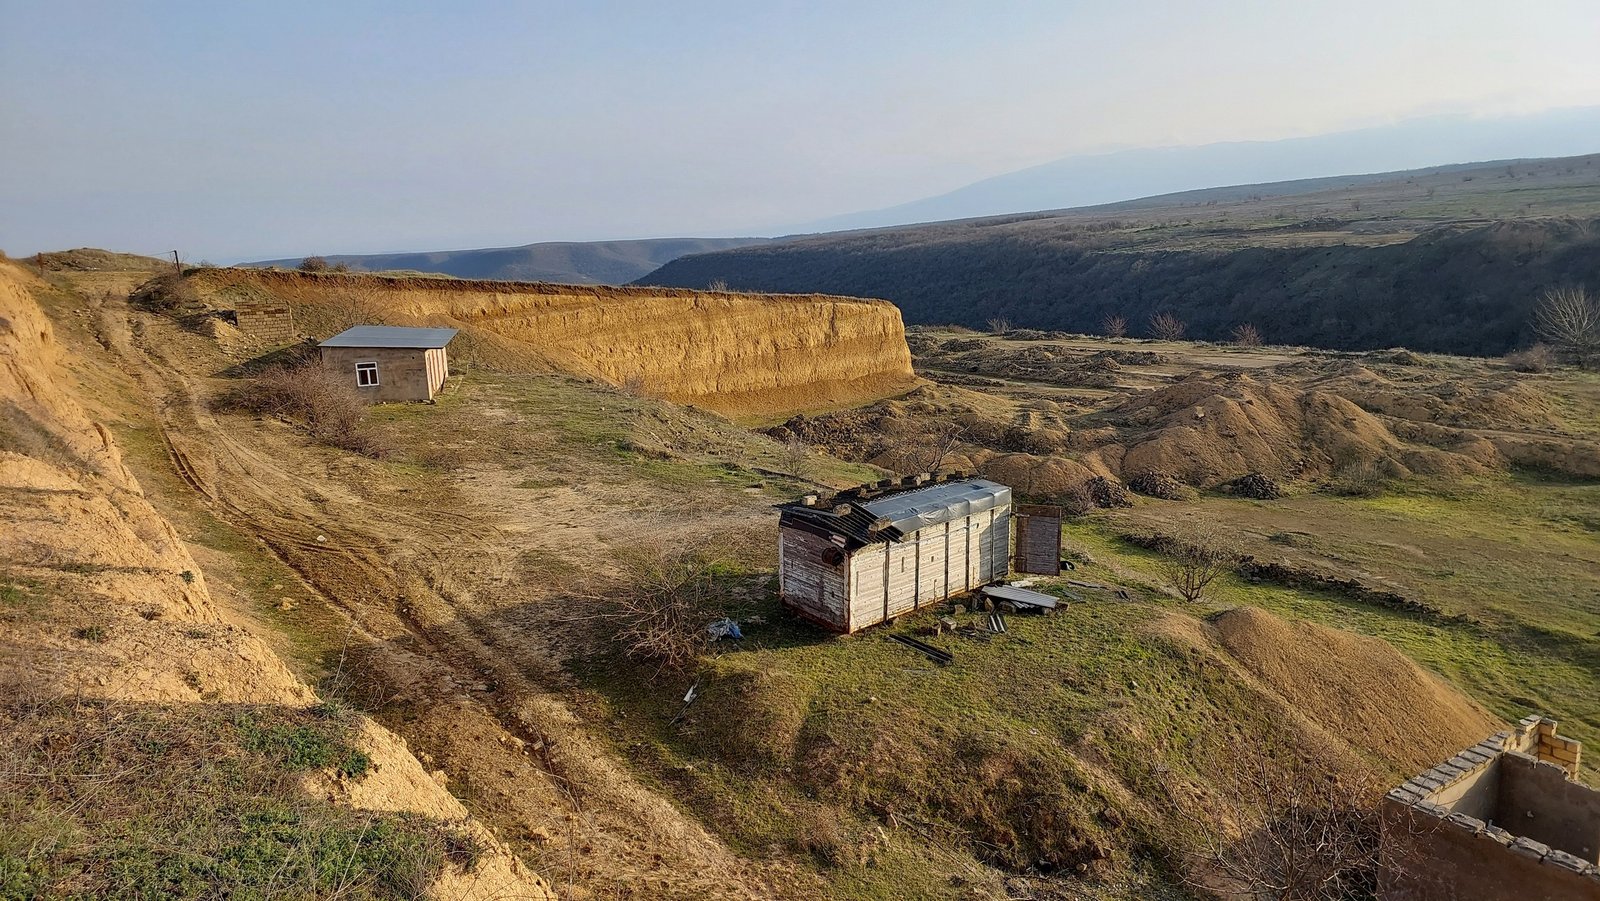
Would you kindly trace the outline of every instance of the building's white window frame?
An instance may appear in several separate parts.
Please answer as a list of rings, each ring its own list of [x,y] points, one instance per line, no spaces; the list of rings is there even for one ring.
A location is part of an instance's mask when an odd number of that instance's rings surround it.
[[[357,387],[379,387],[380,383],[377,361],[362,361],[355,364]],[[370,376],[370,381],[366,380]]]

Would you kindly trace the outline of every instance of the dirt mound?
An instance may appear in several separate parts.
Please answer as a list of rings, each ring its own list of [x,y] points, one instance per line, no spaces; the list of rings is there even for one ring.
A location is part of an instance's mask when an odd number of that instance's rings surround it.
[[[197,272],[187,280],[218,304],[240,291],[263,291],[290,304],[302,326],[323,336],[361,321],[454,326],[462,330],[451,352],[509,371],[567,371],[734,416],[762,416],[862,402],[906,390],[916,383],[898,309],[884,301],[817,295],[765,295],[680,290],[318,274],[238,269],[214,269]]]
[[[1311,719],[1359,749],[1407,771],[1431,765],[1501,727],[1492,716],[1437,677],[1425,671],[1383,641],[1307,622],[1291,622],[1256,608],[1242,607],[1218,615],[1210,626],[1221,646],[1237,661]]]
[[[1353,465],[1369,465],[1402,475],[1413,473],[1456,475],[1480,471],[1496,462],[1476,447],[1471,454],[1405,444],[1379,417],[1334,391],[1262,383],[1251,376],[1232,373],[1219,376],[1196,375],[1176,384],[1129,400],[1110,412],[1107,417],[1137,434],[1125,440],[1126,450],[1120,461],[1121,472],[1166,471],[1186,484],[1210,488],[1252,473],[1275,479],[1319,477]]]
[[[1274,480],[1260,473],[1249,473],[1229,483],[1225,486],[1227,490],[1236,495],[1252,499],[1265,500],[1281,498],[1284,492],[1281,486]]]

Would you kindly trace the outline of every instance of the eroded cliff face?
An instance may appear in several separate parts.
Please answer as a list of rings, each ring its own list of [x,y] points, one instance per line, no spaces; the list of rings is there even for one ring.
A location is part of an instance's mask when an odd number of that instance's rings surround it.
[[[111,433],[87,414],[73,385],[69,361],[31,291],[43,284],[18,267],[0,261],[0,587],[8,590],[0,607],[0,691],[9,699],[63,699],[160,707],[181,718],[185,710],[244,704],[304,709],[319,699],[250,626],[247,612],[230,609],[207,588],[205,576],[174,527],[149,501],[122,459]],[[485,849],[477,867],[447,866],[432,887],[436,897],[554,898],[553,892],[428,773],[399,736],[363,717],[357,724],[357,743],[372,763],[360,779],[314,778],[306,787],[336,803],[362,810],[406,811],[460,824]]]
[[[675,402],[698,405],[734,417],[771,417],[868,401],[908,389],[915,382],[899,310],[888,302],[820,295],[766,295],[646,288],[615,288],[416,278],[393,278],[218,268],[197,273],[189,279],[209,301],[225,307],[231,298],[269,295],[290,303],[302,331],[331,331],[357,320],[455,326],[464,333],[452,350],[505,369],[557,369],[639,389]]]

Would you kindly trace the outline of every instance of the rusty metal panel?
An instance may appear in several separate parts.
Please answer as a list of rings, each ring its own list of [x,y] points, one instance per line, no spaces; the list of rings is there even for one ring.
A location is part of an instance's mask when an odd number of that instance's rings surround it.
[[[1016,537],[1013,567],[1019,574],[1060,575],[1062,507],[1048,505],[1020,505],[1015,509]]]

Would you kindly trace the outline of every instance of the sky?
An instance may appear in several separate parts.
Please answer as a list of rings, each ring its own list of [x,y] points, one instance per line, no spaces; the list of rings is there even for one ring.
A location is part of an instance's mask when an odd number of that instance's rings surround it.
[[[1494,116],[1600,103],[1600,6],[1592,0],[1294,0],[961,2],[894,0],[731,2],[412,2],[405,0],[170,2],[0,1],[0,248],[13,254],[86,245],[220,262],[306,255],[501,246],[543,241],[776,233],[785,225],[902,203],[1066,156],[1118,149],[1305,136],[1446,113]]]

